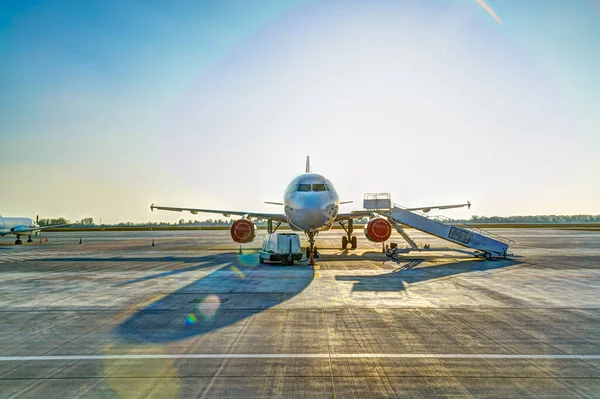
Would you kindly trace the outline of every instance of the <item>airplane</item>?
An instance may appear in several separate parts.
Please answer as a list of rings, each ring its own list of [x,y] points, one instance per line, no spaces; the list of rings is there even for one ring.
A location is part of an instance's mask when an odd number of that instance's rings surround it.
[[[20,236],[28,236],[27,242],[33,242],[32,235],[38,235],[43,230],[50,228],[66,226],[70,224],[65,224],[45,226],[42,227],[38,225],[39,220],[39,216],[37,217],[35,222],[31,218],[8,217],[4,217],[0,216],[0,237],[4,237],[5,235],[12,234],[17,236],[15,243],[15,245],[21,245],[22,243]]]
[[[307,258],[312,251],[314,257],[318,257],[315,239],[319,232],[328,230],[337,222],[342,226],[346,233],[342,238],[342,248],[347,249],[349,243],[352,249],[357,249],[357,238],[353,234],[353,219],[365,217],[371,218],[365,226],[365,235],[371,242],[385,242],[392,234],[392,225],[386,218],[380,217],[371,211],[367,210],[361,210],[348,213],[339,213],[339,205],[352,202],[348,201],[340,202],[338,194],[330,180],[319,174],[311,173],[310,166],[310,159],[307,155],[305,173],[298,176],[290,182],[284,193],[283,203],[271,202],[265,203],[283,206],[283,213],[269,213],[178,207],[151,205],[151,212],[155,209],[176,212],[188,211],[193,214],[204,213],[223,214],[226,218],[232,215],[243,216],[232,224],[230,233],[233,240],[238,243],[247,243],[254,240],[256,228],[251,218],[268,221],[268,232],[273,234],[282,223],[287,223],[292,230],[304,232],[308,239],[309,245],[306,250]],[[406,210],[428,212],[434,209],[447,209],[464,207],[472,205],[468,202],[464,204],[432,206],[415,208],[410,208]],[[273,229],[273,221],[277,225]]]

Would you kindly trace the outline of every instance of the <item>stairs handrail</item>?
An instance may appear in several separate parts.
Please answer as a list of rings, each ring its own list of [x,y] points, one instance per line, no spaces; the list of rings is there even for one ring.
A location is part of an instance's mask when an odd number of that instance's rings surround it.
[[[444,215],[429,215],[419,211],[411,211],[421,216],[429,219],[438,221],[440,223],[446,224],[471,230],[479,234],[490,237],[505,243],[511,245],[515,243],[515,241],[499,235],[477,227],[473,226],[469,226],[469,224],[465,222],[455,222],[454,219],[448,217]],[[401,209],[408,209],[400,204],[392,203],[392,207],[397,207]],[[436,220],[437,219],[442,219],[440,220]]]

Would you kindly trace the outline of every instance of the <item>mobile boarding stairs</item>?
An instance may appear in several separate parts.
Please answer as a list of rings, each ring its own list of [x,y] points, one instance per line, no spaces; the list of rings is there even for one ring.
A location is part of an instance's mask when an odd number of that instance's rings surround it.
[[[409,244],[410,248],[396,250],[396,253],[407,253],[411,251],[418,251],[432,249],[427,246],[421,248],[406,234],[401,225],[408,226],[428,234],[464,247],[476,250],[475,252],[446,248],[435,250],[452,250],[470,254],[487,259],[494,258],[504,258],[513,254],[508,254],[508,250],[514,241],[478,228],[471,227],[463,223],[456,223],[443,216],[430,216],[420,212],[411,211],[399,205],[392,203],[390,193],[379,193],[377,194],[365,194],[363,202],[363,208],[387,218],[397,231]]]

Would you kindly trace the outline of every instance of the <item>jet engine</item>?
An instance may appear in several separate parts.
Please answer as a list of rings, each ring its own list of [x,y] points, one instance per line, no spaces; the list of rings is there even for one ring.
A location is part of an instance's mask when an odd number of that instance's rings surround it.
[[[382,242],[386,241],[390,238],[392,231],[392,226],[386,219],[377,217],[372,219],[366,224],[364,229],[365,235],[367,239],[373,242]]]
[[[254,240],[255,236],[255,225],[250,220],[244,219],[239,219],[234,222],[231,227],[230,233],[232,238],[235,242],[242,243],[248,243]]]

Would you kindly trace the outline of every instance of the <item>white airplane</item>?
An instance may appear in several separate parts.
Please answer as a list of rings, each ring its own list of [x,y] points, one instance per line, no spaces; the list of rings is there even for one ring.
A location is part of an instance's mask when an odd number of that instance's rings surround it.
[[[332,183],[322,175],[311,173],[309,157],[306,158],[306,173],[298,176],[291,181],[284,193],[283,203],[266,202],[270,204],[283,206],[283,213],[268,213],[192,208],[159,206],[152,204],[150,210],[187,211],[195,215],[199,212],[221,214],[227,217],[235,214],[243,217],[235,221],[231,228],[231,236],[234,241],[240,243],[247,243],[254,240],[256,228],[250,219],[255,218],[268,221],[268,230],[271,234],[283,223],[287,223],[293,231],[303,231],[308,238],[309,244],[306,251],[307,258],[311,251],[318,257],[315,239],[319,232],[329,230],[336,221],[344,228],[346,235],[342,237],[342,248],[347,248],[349,243],[352,249],[357,249],[357,240],[353,233],[353,218],[371,217],[369,221],[365,226],[365,235],[371,242],[385,242],[392,234],[392,224],[385,218],[381,217],[370,211],[364,210],[354,211],[350,213],[338,213],[339,205],[353,201],[340,202],[338,195]],[[446,205],[415,208],[410,208],[407,210],[428,212],[433,209],[445,209],[465,207],[472,205],[467,202],[466,204]],[[277,223],[273,230],[273,222]]]
[[[28,236],[27,242],[33,242],[32,235],[38,235],[41,230],[56,227],[66,226],[65,224],[40,227],[36,219],[35,223],[31,218],[5,217],[0,216],[0,237],[11,234],[16,235],[15,245],[21,245],[22,243],[20,236]]]

